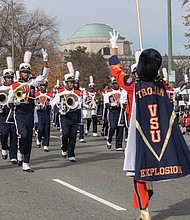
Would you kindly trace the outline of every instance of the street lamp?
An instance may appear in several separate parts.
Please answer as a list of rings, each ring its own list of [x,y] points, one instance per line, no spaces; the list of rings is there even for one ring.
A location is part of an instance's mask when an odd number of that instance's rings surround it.
[[[2,2],[8,5],[9,8],[10,6],[11,10],[11,44],[12,56],[12,60],[13,70],[14,68],[14,9],[13,4],[14,4],[13,0],[8,0],[10,1],[6,0],[0,0]]]

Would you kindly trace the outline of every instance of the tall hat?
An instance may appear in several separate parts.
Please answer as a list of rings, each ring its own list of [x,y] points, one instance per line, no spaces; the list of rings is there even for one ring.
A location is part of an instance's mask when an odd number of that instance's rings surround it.
[[[89,88],[94,88],[94,84],[95,85],[93,81],[93,76],[88,77],[90,78]]]
[[[73,74],[67,73],[69,74],[65,74],[64,79],[65,82],[75,82],[74,77],[73,79]]]
[[[67,62],[67,66],[69,71],[69,75],[70,73],[74,79],[74,70],[72,62]]]
[[[162,58],[160,54],[157,50],[150,48],[152,49],[147,49],[143,51],[140,55],[137,67],[137,73],[139,77],[140,80],[145,81],[150,81],[154,80],[157,75],[158,75],[158,71],[160,67],[162,62]]]
[[[19,71],[21,72],[25,72],[30,73],[31,67],[30,62],[32,53],[28,51],[26,51],[24,55],[24,63],[21,63],[19,66]]]
[[[79,73],[78,69],[75,73],[75,81],[78,82],[79,82],[80,71]]]
[[[14,73],[13,66],[12,57],[8,57],[6,58],[7,64],[7,69],[4,69],[3,72],[3,77],[7,77],[14,78]]]

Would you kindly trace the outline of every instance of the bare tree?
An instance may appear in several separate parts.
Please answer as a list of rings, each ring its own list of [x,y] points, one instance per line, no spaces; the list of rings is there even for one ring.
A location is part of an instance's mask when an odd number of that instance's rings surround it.
[[[190,9],[188,5],[189,1],[190,0],[180,0],[182,3],[182,7],[186,7],[187,6],[186,12],[188,13],[184,16],[182,16],[183,20],[183,24],[187,27],[189,27],[190,25]],[[185,48],[188,49],[190,49],[190,29],[187,30],[189,31],[185,33],[185,37],[187,37],[188,41],[187,40],[187,44],[185,44]]]
[[[63,57],[60,51],[60,44],[61,42],[59,38],[58,24],[56,22],[56,18],[51,17],[46,14],[43,10],[39,9],[32,11],[28,11],[24,4],[23,4],[21,0],[16,1],[12,1],[12,7],[7,3],[6,5],[7,0],[0,1],[0,68],[4,68],[6,64],[6,57],[12,55],[12,32],[13,30],[14,40],[14,55],[15,67],[18,67],[23,61],[24,54],[27,50],[32,52],[32,57],[31,61],[32,71],[34,75],[39,73],[41,70],[42,61],[41,50],[42,48],[46,48],[49,53],[49,58],[51,70],[49,78],[50,86],[52,88],[56,81],[55,75],[60,73],[60,68],[61,70],[63,65],[62,62]],[[13,21],[14,29],[12,30],[12,23]]]
[[[23,3],[17,1],[17,2],[13,3],[13,22],[12,19],[11,8],[7,4],[2,4],[0,8],[0,50],[6,55],[11,55],[11,25],[14,21],[14,42],[15,58],[16,62],[20,62],[26,50],[32,51],[32,55],[37,56],[43,47],[54,51],[58,50],[60,43],[58,29],[55,18],[50,17],[42,10],[38,9],[32,12],[28,12]]]

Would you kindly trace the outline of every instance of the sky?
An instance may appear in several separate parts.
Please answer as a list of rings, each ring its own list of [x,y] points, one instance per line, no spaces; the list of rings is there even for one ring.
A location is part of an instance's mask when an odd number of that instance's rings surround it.
[[[113,28],[119,32],[121,36],[125,37],[125,39],[132,42],[132,51],[134,52],[140,48],[139,40],[137,16],[136,4],[136,0],[63,0],[22,0],[28,10],[43,9],[48,16],[55,17],[58,24],[59,25],[60,37],[63,42],[72,36],[78,29],[87,24],[94,23],[103,23]],[[140,12],[142,35],[143,49],[150,48],[155,48],[163,55],[168,53],[168,35],[167,28],[168,30],[167,19],[167,0],[139,0]],[[186,14],[185,8],[182,9],[179,0],[171,0],[172,4],[172,49],[173,55],[190,55],[190,52],[184,48],[184,44],[186,44],[188,39],[184,36],[185,32],[188,32],[188,28],[183,25],[183,21],[181,17]]]

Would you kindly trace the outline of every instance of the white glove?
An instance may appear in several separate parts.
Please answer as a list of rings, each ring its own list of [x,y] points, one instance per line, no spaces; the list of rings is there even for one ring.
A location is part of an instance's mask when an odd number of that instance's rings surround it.
[[[111,107],[116,107],[117,105],[116,101],[115,103],[114,101],[112,104],[111,102]]]
[[[166,68],[162,68],[163,78],[166,82],[168,80],[168,76],[167,69]]]
[[[116,30],[113,30],[113,34],[112,32],[109,32],[111,37],[110,39],[111,47],[112,48],[118,48],[117,42],[119,34]]]
[[[42,48],[41,52],[42,50],[43,61],[48,61],[48,55],[47,50]]]
[[[16,99],[14,102],[15,106],[17,106],[21,104],[20,101],[20,99]]]
[[[188,83],[189,79],[188,81],[188,77],[187,74],[184,74],[184,79],[185,83]]]

